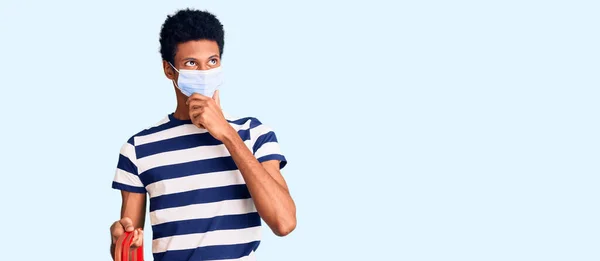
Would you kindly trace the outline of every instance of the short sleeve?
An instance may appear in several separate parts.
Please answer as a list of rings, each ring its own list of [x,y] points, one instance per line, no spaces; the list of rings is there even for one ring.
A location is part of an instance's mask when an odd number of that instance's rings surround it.
[[[287,160],[281,151],[276,135],[273,130],[266,126],[261,124],[254,129],[251,133],[251,136],[255,136],[253,147],[253,152],[258,161],[262,163],[263,162],[271,160],[280,160],[280,169],[283,169],[287,164]]]
[[[138,169],[136,165],[136,157],[135,148],[133,144],[132,139],[122,146],[120,152],[114,179],[112,184],[112,188],[125,191],[137,193],[146,193],[146,190],[144,186],[139,177]]]

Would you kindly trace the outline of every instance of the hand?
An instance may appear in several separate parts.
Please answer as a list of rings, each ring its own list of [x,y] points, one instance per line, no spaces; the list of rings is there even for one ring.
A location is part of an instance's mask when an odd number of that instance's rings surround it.
[[[114,245],[117,241],[120,236],[126,231],[130,232],[133,231],[133,237],[131,245],[130,245],[132,250],[137,248],[143,245],[143,229],[141,228],[134,229],[132,221],[130,218],[125,217],[120,220],[113,223],[110,229],[111,234],[112,238],[112,244]]]
[[[189,107],[189,115],[194,125],[200,128],[205,128],[215,139],[222,141],[230,134],[235,131],[227,121],[224,116],[220,106],[219,92],[217,89],[212,98],[196,93],[192,94],[187,100],[187,104]]]

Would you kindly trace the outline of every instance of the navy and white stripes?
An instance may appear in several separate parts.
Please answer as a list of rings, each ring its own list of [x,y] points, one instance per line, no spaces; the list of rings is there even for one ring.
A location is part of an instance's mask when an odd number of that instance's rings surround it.
[[[150,200],[150,214],[153,233],[152,247],[155,260],[253,260],[253,253],[260,243],[261,221],[242,176],[226,148],[221,142],[215,139],[204,129],[197,128],[189,121],[175,119],[171,114],[155,126],[133,136],[121,149],[112,188],[138,193],[148,193]],[[255,118],[244,118],[234,119],[226,118],[259,161],[278,160],[282,169],[288,162],[281,152],[274,132]]]

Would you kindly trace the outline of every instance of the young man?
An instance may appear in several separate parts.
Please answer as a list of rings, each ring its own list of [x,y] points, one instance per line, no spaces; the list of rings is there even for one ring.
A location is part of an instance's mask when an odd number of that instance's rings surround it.
[[[254,252],[260,243],[261,217],[277,236],[286,236],[296,227],[296,209],[285,181],[280,172],[287,162],[280,150],[274,132],[255,118],[233,118],[224,114],[220,107],[218,88],[223,80],[220,66],[224,43],[223,27],[216,17],[208,12],[186,9],[166,18],[160,33],[162,63],[165,75],[173,82],[177,104],[175,111],[153,126],[140,132],[132,137],[122,146],[112,187],[122,191],[121,219],[111,226],[111,251],[113,255],[115,241],[126,231],[134,231],[133,248],[143,245],[143,232],[147,194],[150,202],[149,208],[153,233],[152,250],[155,261],[186,260],[254,260]]]

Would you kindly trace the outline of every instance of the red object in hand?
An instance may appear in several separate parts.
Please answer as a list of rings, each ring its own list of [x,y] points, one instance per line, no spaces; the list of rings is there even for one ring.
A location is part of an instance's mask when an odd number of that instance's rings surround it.
[[[124,232],[118,239],[115,246],[115,261],[130,261],[129,256],[131,253],[131,261],[143,261],[143,246],[138,247],[133,253],[130,248],[133,238],[133,232]]]

